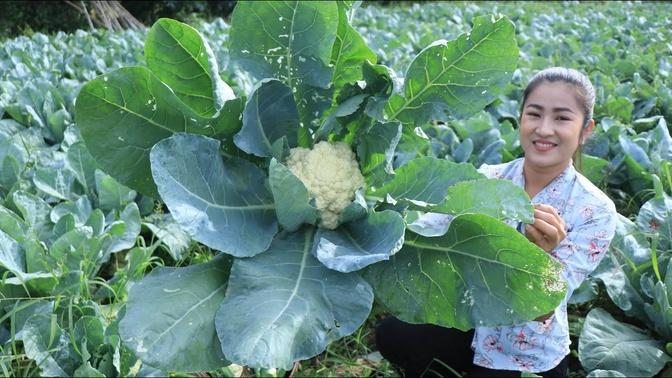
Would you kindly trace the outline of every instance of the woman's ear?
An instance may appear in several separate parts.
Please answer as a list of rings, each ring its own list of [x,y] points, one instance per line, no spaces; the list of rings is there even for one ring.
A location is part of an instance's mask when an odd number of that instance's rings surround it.
[[[586,140],[592,133],[594,129],[595,124],[595,120],[594,119],[590,119],[583,128],[581,134],[580,140],[580,144],[584,144]]]

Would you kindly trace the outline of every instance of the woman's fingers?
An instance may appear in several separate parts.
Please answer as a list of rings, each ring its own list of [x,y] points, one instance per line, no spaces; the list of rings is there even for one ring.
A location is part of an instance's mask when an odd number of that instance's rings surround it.
[[[544,240],[544,237],[542,233],[532,225],[528,224],[526,225],[525,226],[525,234],[526,238],[537,245]]]
[[[525,232],[526,237],[532,242],[547,252],[551,251],[560,243],[555,241],[555,238],[550,237],[542,232],[536,227],[533,225],[526,225]]]
[[[529,240],[548,252],[552,251],[566,236],[566,229],[564,221],[553,207],[543,204],[535,205],[535,210],[534,215],[535,219],[533,225],[526,225],[526,235]]]
[[[539,204],[535,206],[534,214],[535,212],[535,218],[542,219],[548,223],[564,230],[565,228],[565,222],[555,209],[551,206],[542,204]]]

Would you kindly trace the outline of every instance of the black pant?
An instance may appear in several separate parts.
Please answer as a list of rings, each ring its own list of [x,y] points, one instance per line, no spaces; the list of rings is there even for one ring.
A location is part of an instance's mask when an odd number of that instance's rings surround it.
[[[473,364],[474,353],[471,348],[471,344],[474,334],[473,330],[465,332],[456,329],[427,324],[411,324],[403,322],[393,317],[389,317],[382,320],[376,327],[376,343],[381,354],[408,377],[457,377],[461,376],[472,377],[520,377],[520,371],[498,370],[489,369]],[[536,374],[545,377],[567,377],[568,356],[564,358],[558,366],[551,370]]]

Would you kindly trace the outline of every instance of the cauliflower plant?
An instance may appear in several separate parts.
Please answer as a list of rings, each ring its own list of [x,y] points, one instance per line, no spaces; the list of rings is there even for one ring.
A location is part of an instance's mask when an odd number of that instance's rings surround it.
[[[364,185],[364,178],[360,171],[354,154],[350,149],[348,145],[342,142],[330,143],[323,141],[316,144],[312,150],[300,147],[292,148],[286,163],[291,172],[301,180],[309,192],[310,196],[314,198],[321,217],[320,226],[329,229],[334,229],[338,226],[339,214],[352,202],[356,190]]]

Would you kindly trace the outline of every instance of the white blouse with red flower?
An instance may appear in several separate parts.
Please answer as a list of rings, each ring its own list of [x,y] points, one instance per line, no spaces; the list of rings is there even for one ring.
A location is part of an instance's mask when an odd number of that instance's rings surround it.
[[[555,310],[553,315],[543,322],[533,321],[518,325],[494,327],[477,327],[472,345],[475,354],[473,364],[500,370],[512,370],[532,372],[543,372],[555,368],[569,352],[570,341],[567,314],[567,302],[572,293],[597,266],[607,250],[616,228],[617,214],[613,202],[570,164],[562,173],[532,198],[532,202],[554,206],[567,225],[567,237],[550,253],[554,258],[561,262],[564,268],[562,274],[568,283],[568,291],[565,298]],[[507,179],[524,188],[523,157],[507,163],[495,165],[485,165],[479,168],[480,172],[491,178]]]

